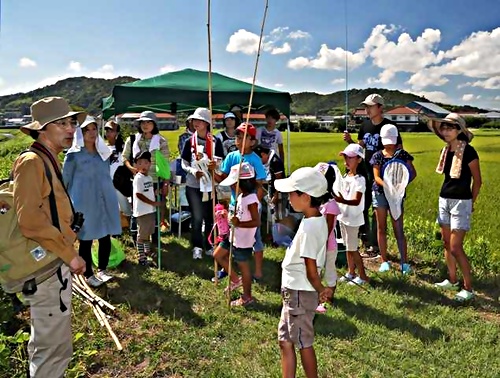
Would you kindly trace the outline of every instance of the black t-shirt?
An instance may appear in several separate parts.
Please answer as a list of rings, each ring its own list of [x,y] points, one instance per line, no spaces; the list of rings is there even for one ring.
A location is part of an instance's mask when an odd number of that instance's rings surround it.
[[[450,178],[450,172],[453,158],[455,153],[450,151],[447,154],[443,172],[445,176],[444,182],[441,188],[440,197],[452,199],[472,199],[472,193],[471,188],[472,176],[469,163],[476,159],[479,159],[477,152],[473,147],[467,144],[464,150],[462,161],[462,165],[460,177],[457,179]]]
[[[181,157],[183,159],[190,163],[193,159],[193,149],[191,145],[191,137],[184,142],[184,146],[182,150]],[[219,138],[214,138],[215,144],[215,156],[222,158],[224,157],[224,153],[223,149],[222,144]],[[197,141],[198,145],[206,146],[206,140],[198,136]]]
[[[358,140],[364,141],[365,149],[365,161],[369,170],[372,169],[368,165],[374,153],[378,151],[383,150],[383,145],[381,140],[380,133],[382,126],[393,123],[389,120],[383,117],[383,121],[376,125],[373,124],[371,120],[365,120],[360,127],[358,134]],[[401,135],[399,134],[397,142],[402,145]]]

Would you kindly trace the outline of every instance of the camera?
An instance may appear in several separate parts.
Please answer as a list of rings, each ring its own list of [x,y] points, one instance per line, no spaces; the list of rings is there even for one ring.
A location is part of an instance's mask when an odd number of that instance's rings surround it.
[[[78,233],[83,225],[84,221],[84,217],[83,213],[79,212],[75,212],[73,216],[73,221],[71,225],[71,228],[73,232]]]

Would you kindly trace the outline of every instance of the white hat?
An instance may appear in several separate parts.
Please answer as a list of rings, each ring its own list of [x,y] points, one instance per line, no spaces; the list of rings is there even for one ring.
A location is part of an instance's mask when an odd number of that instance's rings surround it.
[[[89,125],[93,123],[97,125],[97,123],[94,117],[90,116],[87,116],[84,121],[80,126],[81,129],[85,128]]]
[[[234,184],[240,179],[249,179],[255,177],[255,171],[253,167],[247,162],[242,162],[240,171],[240,164],[232,165],[229,175],[218,185],[225,186],[230,186]]]
[[[140,123],[143,121],[150,121],[154,123],[157,127],[158,123],[157,118],[155,113],[151,111],[143,111],[140,115],[140,117],[136,119],[135,119],[133,123],[135,127],[139,127]]]
[[[380,105],[384,105],[384,99],[381,95],[377,94],[370,94],[370,95],[365,98],[365,100],[360,104],[370,106],[378,104]]]
[[[349,157],[353,157],[357,156],[364,159],[365,155],[363,147],[356,143],[352,143],[348,145],[347,146],[344,150],[339,153],[340,156],[344,155]]]
[[[397,139],[399,134],[396,126],[392,124],[385,124],[381,129],[380,134],[381,140],[383,145],[397,144]]]
[[[280,192],[288,192],[299,191],[307,194],[313,197],[320,197],[327,193],[327,181],[323,174],[314,168],[310,167],[303,167],[296,170],[287,178],[283,179],[279,179],[274,182],[275,189]]]
[[[194,112],[194,113],[190,115],[187,119],[190,120],[192,119],[205,121],[206,123],[211,124],[211,116],[210,111],[206,108],[197,108]]]

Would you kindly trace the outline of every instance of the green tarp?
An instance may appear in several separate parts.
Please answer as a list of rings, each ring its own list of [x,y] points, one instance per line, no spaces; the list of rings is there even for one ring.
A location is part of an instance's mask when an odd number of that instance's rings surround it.
[[[189,112],[198,107],[208,107],[208,72],[191,69],[184,70],[168,73],[158,76],[121,85],[115,85],[112,96],[102,99],[103,115],[106,120],[113,115],[128,112],[141,112],[145,110],[150,110],[156,112]],[[212,105],[214,113],[227,111],[231,104],[238,104],[246,107],[249,103],[251,84],[216,73],[212,73]],[[255,85],[252,106],[253,110],[265,106],[274,106],[287,116],[291,115],[290,110],[291,97],[289,93],[261,87]]]

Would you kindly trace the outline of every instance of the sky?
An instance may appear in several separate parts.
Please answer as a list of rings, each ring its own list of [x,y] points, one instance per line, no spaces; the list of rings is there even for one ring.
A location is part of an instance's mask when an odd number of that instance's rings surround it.
[[[375,0],[269,0],[269,4],[256,79],[258,85],[293,93],[308,91],[325,94],[347,89],[375,87],[400,90],[426,96],[429,100],[453,104],[465,104],[492,109],[500,109],[500,0]],[[208,70],[208,0],[87,0],[79,2],[64,0],[0,0],[0,95],[29,91],[69,77],[79,76],[110,78],[124,75],[145,78],[187,68]],[[265,0],[211,0],[211,37],[212,71],[248,81],[253,77],[265,4]]]

